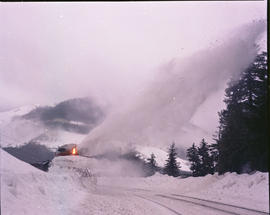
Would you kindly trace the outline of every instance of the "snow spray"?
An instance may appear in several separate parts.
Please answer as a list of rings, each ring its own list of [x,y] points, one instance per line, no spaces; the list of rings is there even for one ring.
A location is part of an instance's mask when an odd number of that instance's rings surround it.
[[[266,21],[258,21],[240,27],[234,31],[218,46],[201,50],[189,57],[180,59],[174,59],[159,68],[154,79],[140,97],[134,99],[131,104],[106,118],[104,122],[90,133],[78,147],[87,154],[92,155],[107,153],[118,153],[123,154],[135,148],[137,144],[147,146],[153,146],[165,149],[174,141],[177,147],[186,147],[208,135],[205,131],[191,124],[190,120],[202,103],[213,93],[225,86],[229,79],[237,77],[254,59],[258,51],[257,41],[265,31],[266,27]],[[217,114],[214,110],[213,114]]]

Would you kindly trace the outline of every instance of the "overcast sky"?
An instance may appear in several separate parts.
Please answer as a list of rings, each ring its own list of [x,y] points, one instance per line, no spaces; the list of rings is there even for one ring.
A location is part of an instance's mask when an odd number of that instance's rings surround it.
[[[13,106],[36,103],[45,104],[50,104],[74,97],[91,95],[113,104],[123,101],[147,85],[148,81],[152,80],[158,67],[176,57],[187,56],[197,50],[213,46],[217,43],[221,43],[227,33],[236,27],[256,19],[266,18],[266,1],[210,2],[196,2],[129,2],[119,3],[113,2],[93,3],[89,2],[67,3],[0,3],[0,69],[0,107]]]

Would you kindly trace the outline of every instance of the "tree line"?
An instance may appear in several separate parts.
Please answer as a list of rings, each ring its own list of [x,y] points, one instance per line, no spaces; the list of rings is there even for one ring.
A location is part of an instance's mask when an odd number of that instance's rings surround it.
[[[269,142],[268,135],[269,129],[268,125],[269,115],[268,116],[269,107],[267,103],[267,88],[270,89],[269,84],[267,81],[268,76],[267,59],[267,53],[263,51],[260,55],[259,53],[252,64],[242,72],[238,79],[231,79],[225,91],[225,100],[226,108],[219,112],[219,124],[218,131],[213,144],[207,144],[203,138],[200,147],[196,147],[194,143],[187,151],[187,156],[191,164],[191,169],[194,176],[200,176],[217,172],[220,174],[227,172],[248,173],[254,171],[269,171],[268,161],[269,155]]]

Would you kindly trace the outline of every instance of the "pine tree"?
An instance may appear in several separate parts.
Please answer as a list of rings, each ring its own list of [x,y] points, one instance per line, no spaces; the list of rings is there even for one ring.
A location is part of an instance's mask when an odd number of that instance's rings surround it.
[[[156,171],[157,173],[158,169],[157,164],[155,158],[157,157],[152,153],[150,158],[147,159],[146,168],[148,169],[146,170],[148,175],[151,176],[155,174]]]
[[[169,174],[167,175],[172,176],[176,177],[180,175],[180,164],[176,161],[177,155],[175,145],[175,143],[172,143],[172,144],[168,150],[168,160],[167,158],[166,163],[163,171],[164,173],[165,174]]]
[[[244,76],[247,80],[247,87],[249,95],[247,105],[247,109],[249,110],[247,118],[247,123],[249,131],[248,141],[249,143],[248,149],[246,154],[249,158],[248,162],[249,160],[251,170],[268,171],[268,157],[269,153],[268,130],[268,124],[269,120],[268,115],[269,108],[267,105],[267,78],[268,74],[267,65],[267,53],[263,52],[262,54],[258,55],[254,62],[249,69],[245,71]]]
[[[187,157],[191,164],[191,168],[190,168],[192,172],[193,176],[200,176],[200,161],[201,163],[199,156],[197,146],[196,148],[195,143],[193,143],[192,147],[188,148],[187,151]]]
[[[220,121],[219,132],[217,141],[218,157],[217,168],[219,173],[223,173],[228,171],[241,173],[242,172],[254,170],[267,171],[268,157],[267,104],[267,53],[264,52],[256,57],[255,61],[241,74],[239,80],[230,82],[225,92],[226,99],[224,101],[226,104],[226,108],[219,113]]]
[[[210,150],[209,146],[205,140],[203,138],[200,145],[200,147],[198,149],[198,155],[200,159],[199,171],[199,175],[204,176],[208,174],[213,174],[214,172],[214,162],[212,156],[210,154]]]
[[[212,159],[213,165],[213,173],[216,172],[217,172],[217,166],[219,153],[218,148],[218,144],[214,143],[209,146],[210,154]]]

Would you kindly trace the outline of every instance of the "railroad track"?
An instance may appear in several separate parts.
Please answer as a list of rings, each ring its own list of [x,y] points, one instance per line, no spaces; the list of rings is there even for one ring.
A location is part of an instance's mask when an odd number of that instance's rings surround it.
[[[165,208],[172,213],[179,215],[179,214],[183,215],[187,215],[191,214],[184,209],[187,207],[192,210],[192,207],[198,211],[198,208],[204,208],[212,211],[212,214],[220,214],[243,215],[269,215],[269,212],[257,210],[240,206],[225,203],[209,200],[199,198],[195,197],[178,194],[162,193],[155,192],[152,190],[135,188],[113,187],[107,186],[111,189],[123,190],[126,191],[131,192],[131,194],[137,197],[148,201],[157,204],[162,207]],[[176,201],[180,202],[185,203],[183,209],[177,204],[173,204],[169,205],[166,203],[166,199],[172,201]],[[206,215],[203,212],[199,214]]]
[[[229,204],[222,203],[214,201],[202,199],[194,197],[187,196],[176,194],[167,195],[161,194],[155,194],[155,196],[168,199],[187,203],[193,205],[201,206],[202,207],[207,208],[229,214],[236,215],[269,215],[269,212],[261,211],[253,209],[243,207]]]
[[[158,205],[159,205],[159,206],[164,208],[170,212],[172,212],[173,214],[180,215],[184,215],[175,210],[162,203],[159,202],[151,199],[149,198],[144,197],[140,195],[135,195],[135,196],[144,200],[146,200]]]

